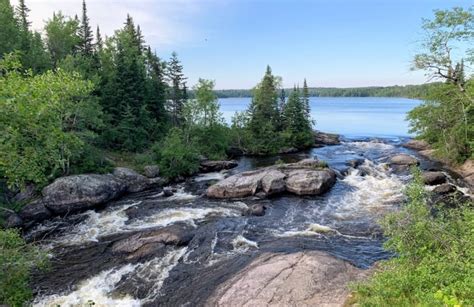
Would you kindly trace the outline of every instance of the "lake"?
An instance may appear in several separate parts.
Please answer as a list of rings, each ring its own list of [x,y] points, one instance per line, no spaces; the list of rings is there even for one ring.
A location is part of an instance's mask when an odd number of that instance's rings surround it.
[[[315,128],[322,131],[341,134],[347,137],[399,137],[410,136],[409,132],[409,123],[405,120],[407,113],[423,101],[414,99],[383,97],[310,97],[311,114],[316,123]],[[232,117],[236,111],[242,111],[246,110],[252,98],[223,98],[219,100],[221,106],[221,110],[226,121],[230,123]]]

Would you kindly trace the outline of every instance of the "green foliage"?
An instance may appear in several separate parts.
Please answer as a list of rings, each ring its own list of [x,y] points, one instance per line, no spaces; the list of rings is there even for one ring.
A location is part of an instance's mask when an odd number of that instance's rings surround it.
[[[20,47],[19,44],[18,37],[20,34],[16,18],[15,17],[13,8],[11,5],[9,0],[0,0],[0,58],[5,54],[9,53]]]
[[[285,106],[283,112],[284,133],[285,143],[289,146],[299,148],[305,148],[310,146],[314,143],[314,139],[311,122],[309,111],[309,97],[300,97],[300,90],[294,89],[291,93]]]
[[[390,250],[397,254],[397,257],[382,263],[379,271],[367,282],[356,286],[358,303],[363,306],[459,306],[463,305],[470,306],[474,304],[474,211],[469,204],[460,204],[455,208],[448,208],[438,203],[436,210],[430,209],[419,169],[414,171],[414,181],[408,186],[406,192],[409,201],[399,212],[388,215],[383,222],[384,232],[389,238],[385,245]]]
[[[72,165],[82,156],[85,141],[95,138],[93,130],[100,126],[100,109],[95,101],[90,99],[89,94],[92,89],[92,84],[83,80],[76,74],[67,73],[62,71],[54,72],[49,71],[41,75],[34,76],[28,72],[24,74],[20,72],[21,66],[15,56],[8,56],[0,62],[0,69],[4,72],[0,79],[0,171],[8,180],[9,187],[23,187],[26,183],[31,182],[41,185],[61,174],[68,174]]]
[[[81,39],[78,34],[79,26],[79,21],[65,16],[60,12],[54,14],[52,18],[47,21],[45,27],[47,46],[53,63],[55,67],[59,61],[63,59],[68,55],[74,54]]]
[[[185,141],[185,136],[182,130],[178,128],[171,128],[169,131],[163,142],[154,146],[154,150],[157,155],[159,160],[160,171],[166,178],[173,178],[184,175],[190,175],[195,173],[199,168],[199,154],[193,144]]]
[[[32,298],[32,293],[29,287],[30,275],[31,271],[36,268],[45,268],[47,261],[46,254],[34,246],[26,243],[22,238],[18,230],[12,229],[0,230],[0,304],[4,304],[12,306],[22,306]]]
[[[176,52],[173,52],[167,66],[166,75],[168,79],[170,84],[168,92],[168,95],[170,99],[167,107],[171,115],[172,124],[175,126],[181,125],[183,120],[182,116],[183,116],[182,112],[184,107],[184,104],[187,98],[185,81],[186,81],[183,72],[183,67],[178,58]]]

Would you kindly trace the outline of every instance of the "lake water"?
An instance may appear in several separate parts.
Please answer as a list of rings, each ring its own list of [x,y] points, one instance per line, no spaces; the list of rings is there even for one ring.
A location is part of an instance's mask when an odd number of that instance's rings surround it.
[[[370,97],[310,97],[311,114],[316,123],[315,128],[322,131],[341,134],[347,137],[400,137],[409,136],[409,124],[406,120],[407,113],[422,102],[419,100],[402,98]],[[224,98],[219,100],[222,112],[226,121],[230,123],[231,118],[236,111],[242,111],[246,110],[252,98]]]

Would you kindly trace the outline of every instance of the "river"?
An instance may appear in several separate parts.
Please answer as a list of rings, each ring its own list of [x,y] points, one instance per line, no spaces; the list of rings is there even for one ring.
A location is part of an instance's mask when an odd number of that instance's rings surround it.
[[[160,190],[138,193],[110,203],[100,210],[93,210],[45,222],[37,226],[26,235],[31,240],[36,240],[50,253],[52,266],[49,271],[34,275],[35,306],[81,306],[91,301],[100,306],[204,305],[218,287],[263,253],[293,253],[304,250],[323,251],[363,269],[367,269],[377,261],[392,256],[382,248],[384,239],[376,221],[386,213],[397,209],[404,199],[403,191],[410,175],[392,173],[385,163],[392,155],[402,152],[414,153],[400,146],[409,137],[405,114],[420,101],[395,98],[311,98],[311,107],[319,130],[344,134],[345,138],[341,145],[317,148],[296,154],[262,158],[241,157],[238,168],[229,171],[199,175],[174,186],[176,192],[171,198],[165,198]],[[284,195],[268,199],[249,198],[229,201],[208,200],[203,194],[208,185],[231,174],[272,164],[279,159],[293,162],[307,157],[315,157],[327,161],[330,167],[346,173],[329,192],[322,196],[304,197]],[[182,227],[183,231],[192,233],[192,237],[183,244],[153,246],[152,252],[144,250],[145,256],[124,257],[117,254],[117,243],[142,233],[174,226]],[[244,110],[250,99],[221,99],[222,109],[227,121],[236,110]],[[263,203],[267,208],[265,216],[246,216],[242,214],[247,206],[256,203]],[[347,160],[362,159],[363,165],[357,169],[347,167]],[[432,163],[420,157],[423,167]]]

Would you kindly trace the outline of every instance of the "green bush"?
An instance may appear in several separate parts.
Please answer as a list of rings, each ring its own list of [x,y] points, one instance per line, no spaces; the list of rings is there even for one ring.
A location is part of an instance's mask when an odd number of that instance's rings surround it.
[[[32,292],[29,287],[30,275],[31,271],[35,268],[45,268],[47,261],[46,254],[42,252],[37,248],[32,245],[25,243],[18,230],[12,229],[0,230],[0,304],[4,304],[12,306],[22,306],[26,302],[32,298]]]
[[[474,211],[469,204],[459,204],[457,208],[444,207],[440,203],[434,208],[430,208],[419,170],[415,170],[414,175],[415,179],[407,188],[408,204],[398,212],[388,215],[383,223],[384,232],[389,238],[385,245],[387,249],[396,253],[397,257],[381,263],[381,269],[377,271],[371,280],[356,286],[356,297],[361,306],[474,306]]]
[[[181,129],[177,128],[172,128],[167,135],[162,143],[156,144],[153,149],[156,153],[159,160],[160,171],[166,178],[173,178],[184,175],[191,175],[198,171],[199,167],[199,154],[194,144],[190,142],[186,142],[185,137]]]

